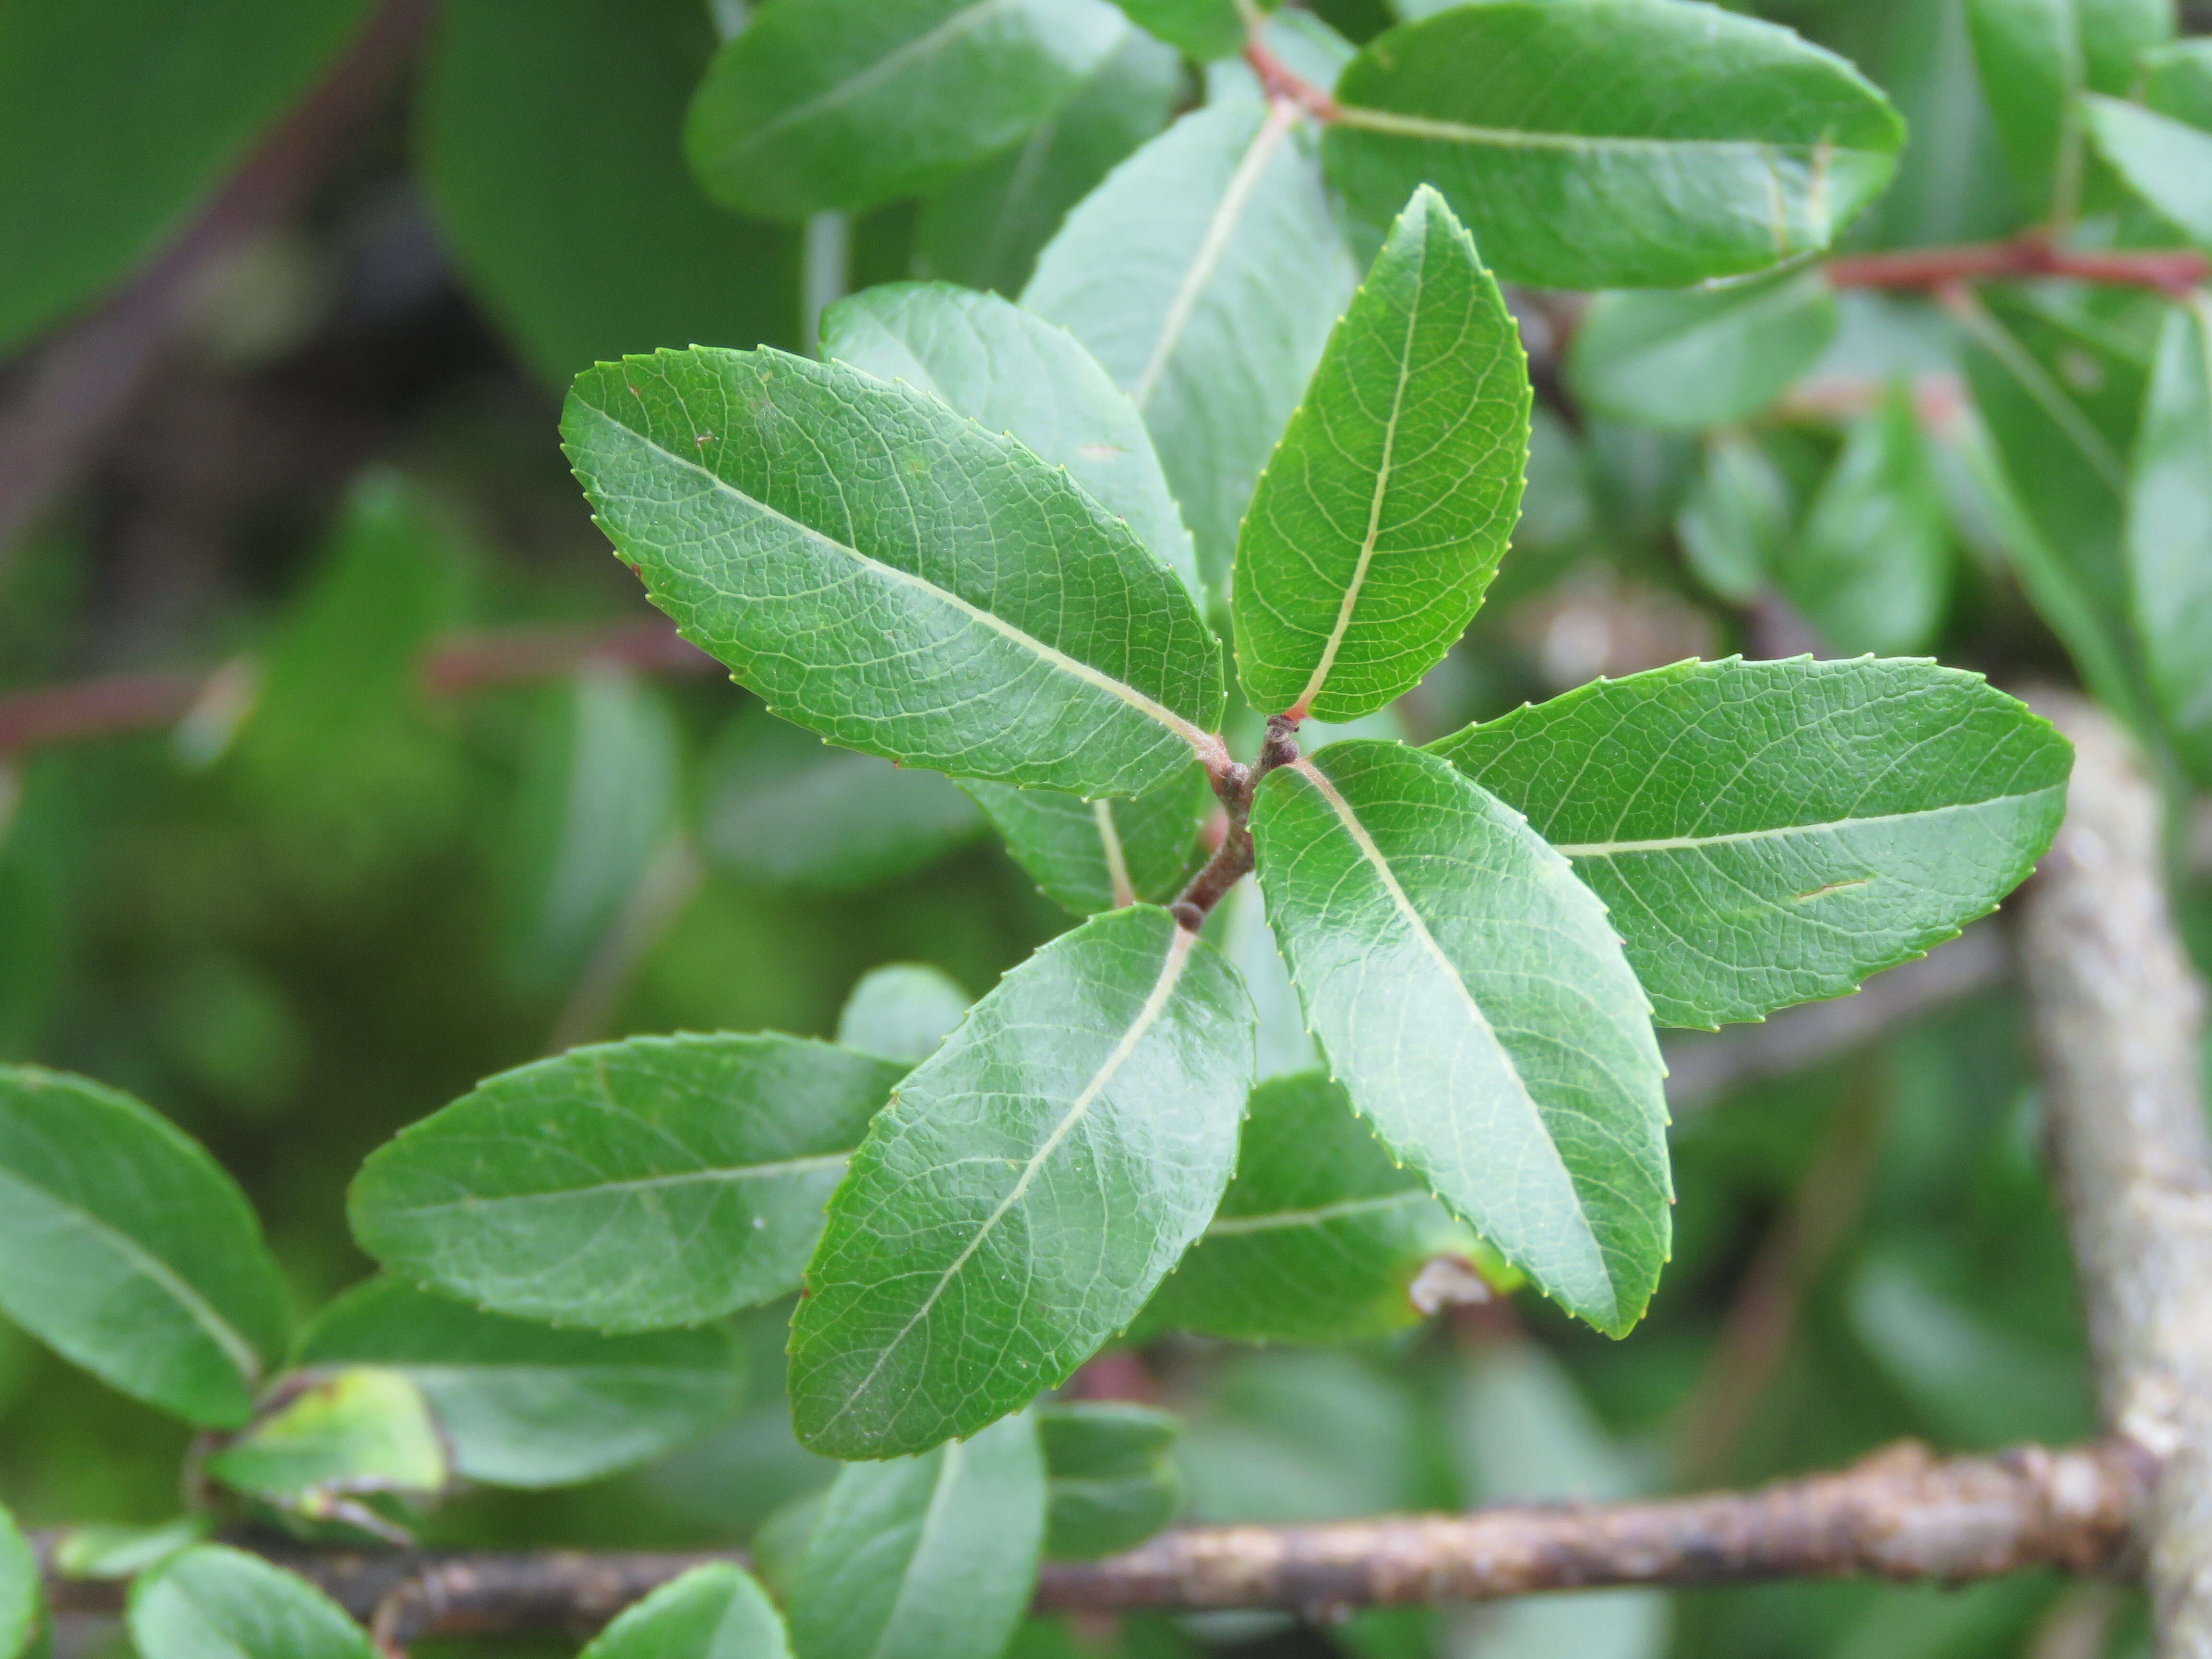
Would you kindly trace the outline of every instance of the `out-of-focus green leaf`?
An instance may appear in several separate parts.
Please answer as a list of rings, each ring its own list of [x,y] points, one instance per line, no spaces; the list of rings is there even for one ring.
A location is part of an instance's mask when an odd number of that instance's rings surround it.
[[[915,234],[916,264],[927,276],[1013,295],[1027,283],[1039,253],[1073,207],[1092,191],[1115,166],[1167,125],[1182,85],[1182,66],[1174,51],[1133,27],[1061,108],[1012,148],[965,170],[923,202]]]
[[[733,1564],[716,1563],[692,1568],[625,1610],[586,1648],[580,1659],[790,1659],[791,1650],[781,1616],[753,1577]]]
[[[1210,585],[1225,576],[1251,490],[1355,284],[1354,267],[1320,179],[1310,136],[1292,116],[1271,115],[1257,100],[1237,96],[1192,112],[1132,155],[1073,210],[1042,254],[1022,303],[1073,333],[1129,395],[1145,418]]]
[[[1243,1356],[1219,1372],[1209,1397],[1187,1423],[1176,1450],[1195,1519],[1217,1522],[1324,1521],[1449,1504],[1454,1497],[1448,1480],[1437,1482],[1442,1460],[1402,1376],[1389,1376],[1351,1353],[1287,1350]]]
[[[1034,1420],[1022,1414],[918,1456],[850,1466],[841,1474],[813,1528],[791,1597],[791,1621],[795,1648],[808,1659],[946,1659],[946,1655],[995,1655],[1005,1646],[1029,1604],[1045,1528],[1046,1469]]]
[[[301,1577],[238,1550],[210,1544],[188,1550],[133,1584],[128,1604],[128,1626],[141,1659],[374,1659],[367,1633],[336,1603]]]
[[[1780,571],[1782,586],[1826,644],[1840,653],[1905,653],[1926,647],[1940,627],[1952,580],[1952,528],[1908,386],[1893,383],[1879,409],[1854,422],[1839,459],[1809,507],[1802,532],[1790,545]]]
[[[31,1067],[0,1067],[0,1312],[125,1393],[198,1425],[232,1428],[246,1420],[262,1379],[286,1346],[285,1292],[252,1212],[233,1181],[200,1146],[136,1100],[85,1079]]]
[[[1212,934],[1244,981],[1258,1015],[1256,1038],[1259,1078],[1264,1079],[1310,1070],[1322,1064],[1320,1051],[1308,1029],[1299,999],[1266,916],[1263,895],[1256,881],[1237,884],[1218,911]]]
[[[822,1205],[902,1066],[796,1037],[763,1036],[641,1037],[578,1050],[498,1075],[370,1155],[351,1189],[349,1214],[364,1249],[398,1273],[497,1312],[617,1332],[693,1324],[790,1292],[822,1227]]]
[[[1818,359],[1836,332],[1838,319],[1834,294],[1820,272],[1793,271],[1757,282],[1672,292],[1623,292],[1598,296],[1577,330],[1569,353],[1569,370],[1576,392],[1588,405],[1614,417],[1666,429],[1696,430],[1740,421],[1760,412]]]
[[[1231,967],[1161,909],[1138,905],[1103,915],[1051,943],[1001,981],[935,1054],[908,1076],[868,1133],[830,1206],[830,1225],[809,1266],[792,1334],[790,1388],[801,1442],[834,1456],[878,1457],[919,1450],[977,1430],[1063,1381],[1132,1316],[1205,1224],[1228,1181],[1252,1064],[1252,1007]]]
[[[1234,0],[1116,0],[1121,9],[1153,34],[1192,58],[1202,62],[1231,57],[1243,48],[1247,31]],[[1272,9],[1275,0],[1258,0],[1261,9]]]
[[[2175,23],[2172,0],[1968,0],[1968,11],[1982,84],[2008,166],[2028,200],[2066,221],[2077,214],[2081,202],[2083,156],[2079,105],[2083,92],[2124,93],[2135,78],[2138,53],[2172,37]]]
[[[928,1056],[965,1015],[971,1000],[966,991],[940,969],[921,964],[901,963],[873,969],[858,982],[841,1012],[836,1039],[841,1046],[895,1060],[915,1064]]]
[[[446,1488],[453,1472],[425,1392],[411,1379],[395,1370],[361,1365],[310,1380],[266,1405],[253,1423],[206,1456],[206,1474],[226,1486],[312,1520],[330,1517],[345,1498],[375,1492],[428,1497]]]
[[[1085,801],[1075,796],[975,781],[963,786],[1042,890],[1063,908],[1084,916],[1134,902],[1165,903],[1175,896],[1199,863],[1200,829],[1215,800],[1204,769],[1194,765],[1166,787],[1135,799]]]
[[[365,0],[145,0],[121,9],[67,0],[14,0],[0,15],[0,356],[39,330],[93,299],[154,253],[244,157],[254,139],[302,94],[355,32],[368,9]]]
[[[1756,439],[1738,429],[1722,429],[1707,437],[1704,467],[1676,518],[1676,531],[1690,568],[1717,596],[1737,604],[1747,603],[1769,586],[1788,552],[1794,507],[1788,480]]]
[[[2151,678],[2169,727],[2200,781],[2212,781],[2212,306],[2202,290],[2173,308],[2166,323],[2134,459],[2127,525],[2136,618]]]
[[[1240,684],[1255,708],[1342,721],[1373,713],[1416,684],[1462,634],[1506,548],[1526,467],[1532,394],[1515,321],[1467,234],[1434,191],[1422,187],[1406,208],[1329,343],[1306,394],[1261,477],[1237,542],[1233,600]]]
[[[1648,1004],[1599,901],[1517,814],[1437,757],[1384,741],[1343,741],[1265,778],[1252,816],[1260,877],[1272,921],[1332,1071],[1383,1142],[1503,1256],[1572,1312],[1611,1334],[1626,1331],[1642,1314],[1666,1255],[1669,1224],[1663,1075]]]
[[[2152,109],[2203,130],[2212,131],[2212,40],[2198,38],[2177,41],[2146,51],[2137,61],[2142,100]]]
[[[1688,662],[1585,688],[1471,727],[1432,746],[1512,806],[1565,854],[1601,899],[1663,1024],[1698,1026],[1756,1018],[1795,1002],[1846,994],[1868,975],[1921,954],[1991,908],[2027,874],[2057,830],[2072,751],[2050,725],[1978,677],[1922,661],[1797,660]]]
[[[215,1528],[216,1516],[199,1512],[149,1527],[94,1522],[65,1529],[53,1542],[51,1557],[54,1571],[68,1577],[98,1579],[130,1579],[147,1571],[185,1549],[205,1540]]]
[[[1674,287],[1757,270],[1825,248],[1888,181],[1904,137],[1902,125],[1881,94],[1843,60],[1771,24],[1674,0],[1484,0],[1389,30],[1364,46],[1334,89],[1342,113],[1324,143],[1329,176],[1360,216],[1379,225],[1424,180],[1443,190],[1502,280],[1565,288]]]
[[[33,1056],[60,990],[70,956],[79,870],[86,862],[87,842],[65,761],[25,768],[0,761],[0,1060]]]
[[[1141,1405],[1113,1401],[1079,1401],[1038,1407],[1034,1413],[1048,1476],[1045,1553],[1060,1559],[1088,1559],[1133,1547],[1169,1524],[1181,1499],[1180,1479],[1170,1453],[1182,1425],[1173,1414]]]
[[[41,1616],[40,1565],[10,1513],[0,1505],[0,1659],[19,1659],[27,1648]]]
[[[1123,521],[1197,595],[1200,586],[1193,548],[1139,413],[1073,336],[1000,296],[938,283],[882,284],[832,306],[823,317],[823,353],[880,378],[902,380],[994,431],[1011,435],[1049,465],[1060,466],[1095,501]]]
[[[516,925],[509,945],[510,975],[519,985],[543,990],[570,983],[621,916],[652,861],[675,828],[680,780],[680,739],[660,694],[620,671],[598,667],[580,672],[563,697],[559,718],[541,727],[526,764],[515,811]]]
[[[816,736],[754,708],[732,720],[706,763],[701,832],[702,847],[716,863],[756,882],[823,892],[860,890],[924,866],[975,836],[982,823],[974,806],[957,787],[936,774],[901,769],[878,757],[828,748]]]
[[[692,165],[711,195],[737,210],[798,222],[821,211],[861,210],[943,184],[966,167],[1011,144],[1061,106],[1120,43],[1123,22],[1103,0],[785,0],[769,4],[716,55],[694,101],[684,138]]]
[[[1881,37],[1880,52],[1856,59],[1893,100],[1911,134],[1893,182],[1869,211],[1864,227],[1868,245],[1878,247],[1951,245],[1998,240],[2018,227],[2021,215],[1974,61],[1967,0],[1899,0],[1869,16]]]
[[[2199,246],[2212,246],[2212,135],[2183,122],[2113,98],[2091,95],[2082,99],[2083,118],[2100,153],[2137,195]]]
[[[749,1549],[755,1571],[780,1604],[789,1606],[805,1554],[828,1499],[827,1490],[814,1490],[793,1498],[774,1510],[756,1531]]]
[[[444,238],[464,276],[541,374],[557,386],[594,362],[670,344],[797,343],[797,239],[788,230],[738,219],[707,201],[684,164],[680,143],[685,106],[714,49],[714,34],[698,0],[546,0],[521,11],[501,0],[458,0],[443,7],[418,106],[416,166]]]
[[[537,1488],[579,1482],[658,1455],[696,1437],[734,1413],[743,1401],[744,1367],[727,1330],[719,1327],[622,1336],[567,1330],[481,1311],[382,1276],[354,1290],[325,1310],[302,1336],[295,1363],[308,1366],[375,1366],[408,1378],[426,1396],[461,1475],[489,1485]]]
[[[1139,794],[1168,781],[1195,752],[1208,752],[1224,701],[1216,647],[1187,589],[1131,531],[1016,441],[992,434],[925,392],[779,353],[696,350],[625,360],[580,376],[563,418],[565,445],[605,528],[686,636],[720,658],[779,713],[845,746],[941,771],[1097,795]]]
[[[1147,1305],[1141,1328],[1190,1331],[1240,1341],[1323,1343],[1373,1337],[1411,1325],[1441,1304],[1419,1301],[1414,1286],[1423,1269],[1440,1257],[1471,1258],[1479,1248],[1475,1237],[1432,1197],[1419,1174],[1397,1164],[1352,1110],[1343,1090],[1321,1072],[1273,1079],[1255,1090],[1244,1124],[1237,1174],[1207,1229]]]

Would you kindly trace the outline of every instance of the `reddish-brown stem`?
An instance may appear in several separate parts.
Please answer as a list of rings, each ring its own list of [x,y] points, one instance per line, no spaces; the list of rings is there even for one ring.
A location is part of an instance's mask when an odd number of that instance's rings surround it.
[[[1289,101],[1322,123],[1338,120],[1340,108],[1330,94],[1296,74],[1256,33],[1249,37],[1243,56],[1260,81],[1264,92],[1271,101]]]
[[[2191,251],[2091,252],[2067,249],[2042,236],[2031,235],[1998,243],[1900,251],[1831,259],[1826,270],[1834,287],[1938,290],[1964,282],[2006,278],[2063,277],[2098,284],[2148,287],[2172,295],[2184,295],[2206,281],[2212,266],[2204,255]]]
[[[1217,850],[1170,908],[1186,929],[1196,933],[1213,908],[1255,866],[1255,851],[1248,824],[1254,793],[1259,780],[1275,767],[1296,761],[1300,757],[1296,738],[1297,721],[1288,715],[1270,716],[1261,752],[1250,768],[1231,762],[1213,775],[1214,787],[1226,814],[1225,831]]]

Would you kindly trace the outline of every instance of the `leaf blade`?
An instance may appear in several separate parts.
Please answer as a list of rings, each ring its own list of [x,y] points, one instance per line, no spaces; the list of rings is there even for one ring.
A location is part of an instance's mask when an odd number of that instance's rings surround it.
[[[1698,430],[1741,421],[1762,410],[1819,357],[1836,332],[1840,319],[1833,292],[1820,272],[1796,271],[1759,282],[1674,292],[1624,291],[1600,295],[1592,304],[1569,348],[1569,372],[1575,392],[1590,406],[1608,416],[1666,430]]]
[[[585,1649],[579,1659],[790,1659],[791,1650],[782,1618],[752,1575],[730,1563],[713,1563],[690,1569],[623,1611]]]
[[[1015,858],[1049,898],[1076,915],[1087,915],[1134,902],[1165,903],[1172,899],[1196,868],[1203,821],[1214,805],[1213,792],[1202,769],[1194,767],[1166,787],[1133,800],[1084,801],[1078,797],[980,781],[964,785]]]
[[[1345,721],[1374,712],[1415,684],[1462,634],[1505,550],[1525,472],[1532,394],[1516,325],[1469,238],[1435,191],[1423,185],[1398,219],[1367,278],[1334,330],[1306,395],[1261,477],[1237,542],[1233,603],[1239,676],[1249,702],[1261,710]]]
[[[129,1596],[127,1619],[133,1644],[144,1659],[374,1659],[366,1633],[334,1601],[298,1576],[228,1546],[202,1545],[184,1552],[135,1582]]]
[[[2168,725],[2191,770],[2200,780],[2212,775],[2212,310],[2201,290],[2170,311],[2162,334],[2131,471],[2127,528],[2136,619],[2144,645],[2148,672]]]
[[[1389,743],[1353,739],[1269,774],[1260,789],[1252,823],[1267,907],[1312,1026],[1352,1103],[1392,1149],[1505,1258],[1577,1316],[1615,1335],[1641,1316],[1667,1249],[1669,1199],[1661,1064],[1646,1004],[1597,901],[1517,816],[1436,757]]]
[[[1252,1070],[1249,1001],[1228,964],[1155,907],[1135,906],[1103,915],[1044,947],[978,1004],[948,1042],[902,1084],[839,1188],[793,1325],[791,1390],[801,1442],[836,1455],[879,1457],[921,1449],[979,1428],[1061,1382],[1131,1316],[1203,1224],[1229,1176],[1236,1128]],[[987,1323],[999,1334],[991,1344],[947,1336]],[[1024,1286],[1010,1304],[1001,1286]]]

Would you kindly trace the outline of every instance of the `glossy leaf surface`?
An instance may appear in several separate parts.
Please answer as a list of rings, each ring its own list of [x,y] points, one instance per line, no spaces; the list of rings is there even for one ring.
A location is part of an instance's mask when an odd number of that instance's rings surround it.
[[[0,356],[45,325],[89,301],[153,253],[244,157],[252,140],[313,83],[369,11],[365,0],[148,0],[121,9],[66,0],[14,0],[0,21]]]
[[[1034,270],[1036,258],[1071,210],[1121,161],[1167,125],[1182,88],[1182,64],[1175,51],[1133,26],[1061,107],[1012,147],[965,170],[923,202],[915,229],[916,268],[926,276],[1011,295],[1018,295]]]
[[[303,1578],[240,1551],[221,1546],[202,1546],[185,1552],[133,1584],[127,1609],[131,1639],[141,1659],[374,1659],[368,1635],[341,1607]]]
[[[1577,395],[1591,409],[1613,417],[1667,430],[1696,430],[1741,421],[1763,410],[1818,358],[1835,333],[1839,319],[1833,292],[1820,272],[1798,271],[1754,283],[1674,292],[1618,292],[1597,297],[1574,332],[1568,370]]]
[[[1646,1001],[1599,901],[1519,815],[1436,757],[1388,742],[1352,740],[1267,775],[1259,790],[1252,823],[1269,917],[1333,1073],[1386,1146],[1502,1255],[1567,1309],[1612,1334],[1639,1318],[1668,1251],[1669,1188],[1661,1062]]]
[[[933,395],[989,430],[1014,437],[1047,464],[1061,467],[1096,501],[1121,520],[1196,593],[1199,586],[1194,553],[1139,413],[1073,335],[1001,297],[943,284],[905,283],[877,286],[828,308],[823,318],[823,353],[884,380],[899,380]]]
[[[945,1045],[901,1083],[835,1195],[793,1327],[790,1383],[799,1436],[813,1449],[846,1457],[893,1456],[972,1432],[1060,1383],[1131,1317],[1205,1224],[1228,1180],[1253,1060],[1250,1000],[1228,963],[1156,907],[1137,906],[1102,915],[1045,946],[979,1002]]]
[[[1233,601],[1240,678],[1249,702],[1262,711],[1345,721],[1372,713],[1415,685],[1462,634],[1503,555],[1517,512],[1528,453],[1531,391],[1516,325],[1471,240],[1435,191],[1423,187],[1401,214],[1328,345],[1312,382],[1261,479],[1237,543]]]
[[[1844,62],[1777,26],[1677,0],[1483,0],[1388,31],[1364,48],[1334,88],[1344,113],[1324,146],[1329,176],[1362,218],[1380,224],[1425,180],[1443,190],[1502,280],[1565,288],[1679,287],[1717,276],[1749,272],[1825,247],[1889,179],[1904,133],[1882,95]]]
[[[1425,1313],[1409,1293],[1422,1268],[1438,1256],[1473,1255],[1475,1237],[1432,1196],[1418,1172],[1398,1164],[1326,1073],[1310,1072],[1269,1079],[1255,1090],[1243,1131],[1237,1176],[1204,1234],[1146,1308],[1142,1328],[1188,1331],[1246,1342],[1329,1343],[1380,1336],[1417,1322]]]
[[[1781,566],[1782,586],[1825,643],[1837,653],[1902,653],[1927,647],[1942,621],[1951,580],[1949,519],[1907,387],[1891,387],[1879,410],[1854,422],[1841,455],[1809,508],[1804,526]]]
[[[1048,1474],[1045,1553],[1061,1559],[1089,1559],[1133,1547],[1164,1528],[1174,1517],[1181,1496],[1180,1480],[1170,1452],[1180,1431],[1180,1422],[1169,1413],[1131,1402],[1094,1401],[1042,1405],[1034,1413]]]
[[[1034,1422],[1024,1414],[915,1457],[848,1466],[833,1486],[802,1557],[790,1601],[794,1647],[808,1659],[942,1659],[950,1654],[995,1654],[1004,1647],[1029,1604],[1044,1531],[1047,1474]]]
[[[1118,44],[1123,22],[1106,0],[809,0],[768,6],[717,54],[693,104],[684,140],[693,167],[711,195],[737,210],[798,222],[821,211],[860,210],[931,187],[1013,142],[1055,110]]]
[[[2083,115],[2099,151],[2136,194],[2200,247],[2212,246],[2212,135],[2183,122],[2112,98],[2092,96],[2083,100]]]
[[[579,378],[562,423],[567,448],[607,533],[688,638],[721,659],[777,713],[844,746],[933,769],[1097,795],[1144,793],[1207,746],[1224,703],[1214,644],[1185,587],[1128,529],[1018,442],[987,432],[927,394],[781,353],[691,350],[604,366]]]
[[[572,1330],[485,1313],[383,1276],[357,1288],[325,1310],[302,1336],[295,1361],[302,1365],[374,1365],[406,1376],[426,1396],[461,1475],[489,1485],[538,1487],[579,1482],[659,1455],[709,1430],[735,1413],[744,1399],[742,1361],[726,1330],[714,1328],[618,1336]]]
[[[441,237],[465,279],[542,376],[556,386],[593,363],[673,343],[791,344],[798,341],[798,239],[787,228],[742,221],[707,199],[684,165],[680,142],[685,109],[716,44],[704,7],[686,0],[546,0],[520,13],[502,0],[459,0],[442,7],[417,110],[415,160]]]
[[[621,1613],[585,1650],[580,1659],[790,1659],[791,1650],[781,1617],[756,1579],[731,1563],[715,1563],[690,1569]]]
[[[231,1428],[245,1421],[267,1369],[283,1352],[287,1336],[284,1291],[254,1216],[234,1182],[203,1149],[139,1102],[85,1079],[31,1067],[0,1067],[0,1313],[120,1390],[197,1425]]]
[[[500,1074],[372,1154],[355,1182],[349,1207],[356,1235],[368,1253],[400,1274],[496,1312],[619,1332],[692,1324],[789,1293],[820,1231],[822,1206],[902,1066],[793,1037],[763,1036],[643,1037],[582,1049]]]
[[[2168,725],[2198,779],[2212,777],[2212,307],[2202,290],[2169,312],[2136,451],[2130,488],[2128,532],[2136,616],[2152,681]]]
[[[1921,954],[1991,908],[2027,873],[2057,830],[2072,751],[2049,725],[1975,676],[1914,660],[1799,660],[1690,662],[1586,688],[1480,725],[1433,745],[1477,781],[1524,813],[1602,898],[1663,1024],[1698,1027],[1758,1018],[1796,1002],[1846,994],[1868,975]]]
[[[964,785],[1015,857],[1048,896],[1074,914],[1086,915],[1133,902],[1166,903],[1177,894],[1200,860],[1200,831],[1216,799],[1202,769],[1194,766],[1164,788],[1133,800],[1085,801],[1077,797],[985,782]]]
[[[836,1039],[841,1046],[898,1061],[915,1063],[927,1057],[964,1015],[972,1000],[965,991],[940,969],[920,963],[897,963],[872,969],[858,982],[841,1012]]]
[[[1255,482],[1299,398],[1357,276],[1317,172],[1310,136],[1288,116],[1270,117],[1256,99],[1231,98],[1190,112],[1125,161],[1073,211],[1041,256],[1022,303],[1076,335],[1143,414],[1210,585],[1225,575]]]

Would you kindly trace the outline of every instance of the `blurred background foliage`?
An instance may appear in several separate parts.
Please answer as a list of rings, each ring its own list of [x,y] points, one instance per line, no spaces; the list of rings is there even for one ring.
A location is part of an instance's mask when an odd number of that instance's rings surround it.
[[[603,661],[565,676],[431,695],[423,653],[466,630],[641,623],[650,613],[592,527],[553,441],[558,387],[593,359],[689,341],[799,347],[825,295],[917,271],[1015,289],[1060,211],[1191,96],[1178,65],[1143,48],[1115,66],[1125,94],[1060,117],[1006,211],[1012,158],[829,234],[746,222],[711,204],[683,166],[677,134],[716,32],[706,0],[447,0],[417,76],[294,222],[232,257],[195,298],[191,331],[89,480],[0,553],[0,694],[101,673],[223,665],[180,724],[0,757],[0,1055],[81,1072],[139,1094],[209,1145],[258,1206],[303,1312],[368,1273],[343,1227],[343,1190],[365,1152],[487,1075],[569,1042],[634,1032],[763,1028],[827,1036],[855,978],[885,961],[932,963],[976,994],[1070,919],[1034,890],[953,786],[817,745],[711,673],[649,673]],[[1152,1355],[1163,1400],[1189,1413],[1181,1451],[1189,1515],[1218,1520],[1316,1518],[1518,1497],[1614,1496],[1832,1465],[1904,1435],[1965,1450],[2085,1433],[2093,1423],[2069,1271],[2037,1155],[2037,1103],[2014,994],[2000,987],[1945,1005],[1844,1058],[1683,1109],[1675,1130],[1679,1242],[1649,1323],[1611,1345],[1525,1297],[1345,1352],[1252,1351],[1173,1341]],[[1705,436],[1638,406],[1650,387],[1561,373],[1552,301],[1524,311],[1541,395],[1526,514],[1492,599],[1448,665],[1397,712],[1417,740],[1605,673],[1764,644],[1745,546],[1790,542],[1791,597],[1838,644],[1933,652],[2013,684],[2070,676],[2069,652],[2025,598],[1966,442],[1947,442],[1911,390],[1929,374],[1978,372],[1967,331],[1930,303],[1846,293],[1825,352],[1777,416]],[[1827,1584],[1382,1614],[1308,1630],[1273,1616],[1030,1629],[1023,1653],[1450,1655],[1455,1659],[1965,1659],[2130,1652],[2138,1617],[2115,1593],[2029,1576],[1954,1593]],[[471,1495],[428,1522],[435,1541],[638,1546],[736,1540],[830,1471],[790,1440],[778,1390],[782,1310],[741,1317],[750,1403],[711,1437],[643,1470],[568,1492]],[[1872,249],[1999,237],[2023,220],[1956,0],[1778,0],[1759,9],[1849,55],[1892,93],[1916,131],[1900,179],[1853,238]],[[185,1431],[0,1328],[0,1497],[30,1525],[173,1515]],[[2156,330],[2154,298],[2118,291],[1990,300],[2124,447]],[[231,123],[144,187],[186,211],[283,99],[238,88]],[[0,304],[0,346],[33,342],[70,306],[27,290]],[[1357,41],[1392,21],[1380,0],[1317,0],[1312,9]],[[79,262],[131,258],[153,239],[122,222],[88,227]],[[354,14],[331,3],[298,9],[299,52],[324,52]],[[1822,541],[1889,549],[1877,578],[1822,572]],[[1837,379],[1903,389],[1839,415],[1809,394]],[[2196,892],[2190,926],[2212,955],[2212,908]]]

